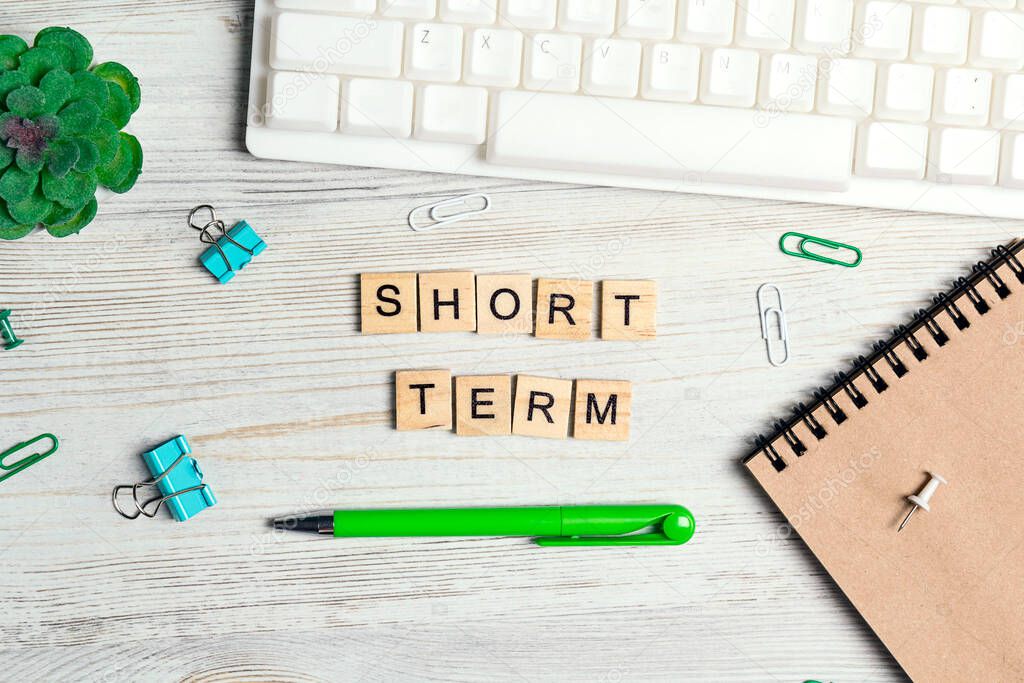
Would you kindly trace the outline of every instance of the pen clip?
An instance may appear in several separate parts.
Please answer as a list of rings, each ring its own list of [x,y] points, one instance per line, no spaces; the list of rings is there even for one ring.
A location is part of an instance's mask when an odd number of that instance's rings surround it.
[[[589,507],[564,508],[561,536],[544,536],[533,539],[536,544],[542,546],[629,546],[680,545],[690,540],[695,530],[695,522],[691,512],[681,506],[657,506]]]
[[[540,546],[550,547],[573,546],[635,546],[658,545],[680,545],[684,540],[671,539],[661,532],[647,533],[605,537],[597,536],[549,537],[539,537],[534,539],[535,543]]]

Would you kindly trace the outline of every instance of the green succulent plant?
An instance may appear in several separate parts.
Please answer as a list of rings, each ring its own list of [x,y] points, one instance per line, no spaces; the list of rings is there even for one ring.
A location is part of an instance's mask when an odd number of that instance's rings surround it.
[[[0,34],[0,239],[12,240],[24,237],[40,225],[57,238],[77,233],[92,221],[97,212],[96,191],[100,185],[118,194],[132,189],[142,168],[143,154],[137,138],[121,131],[141,104],[138,80],[122,65],[112,61],[92,67],[93,49],[86,37],[69,28],[52,27],[39,31],[31,48],[18,36]]]

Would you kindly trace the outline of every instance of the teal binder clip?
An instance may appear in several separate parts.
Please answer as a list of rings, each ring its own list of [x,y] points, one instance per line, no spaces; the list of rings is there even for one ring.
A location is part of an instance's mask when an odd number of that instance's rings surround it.
[[[140,514],[152,518],[157,514],[161,506],[166,503],[176,521],[183,522],[217,503],[212,490],[208,484],[203,483],[203,474],[196,460],[190,456],[191,448],[184,436],[179,436],[142,455],[144,461],[153,478],[147,481],[114,487],[111,499],[117,512],[127,519],[136,519]],[[124,511],[118,501],[120,490],[131,489],[135,510]],[[139,500],[140,489],[156,487],[160,495],[143,502]]]
[[[203,266],[222,284],[229,282],[237,271],[241,270],[266,249],[266,244],[246,221],[241,221],[228,231],[224,222],[218,219],[213,207],[209,205],[202,205],[193,209],[189,215],[189,226],[200,232],[200,241],[211,246],[200,255],[199,259]],[[198,212],[209,211],[210,219],[205,225],[196,225],[195,218]]]

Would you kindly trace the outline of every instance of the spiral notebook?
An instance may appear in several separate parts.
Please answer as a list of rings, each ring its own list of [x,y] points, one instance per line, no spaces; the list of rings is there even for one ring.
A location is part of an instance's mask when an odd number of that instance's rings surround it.
[[[757,448],[743,462],[909,676],[917,681],[1024,680],[1024,441],[1018,429],[1024,409],[1024,241],[994,249],[991,259],[980,263],[888,339],[877,343],[870,357],[862,357],[787,419],[776,423],[771,437],[758,437]],[[937,489],[928,512],[919,509],[900,534],[896,529],[911,507],[904,497],[918,492],[929,479],[928,472],[940,474],[949,483]]]

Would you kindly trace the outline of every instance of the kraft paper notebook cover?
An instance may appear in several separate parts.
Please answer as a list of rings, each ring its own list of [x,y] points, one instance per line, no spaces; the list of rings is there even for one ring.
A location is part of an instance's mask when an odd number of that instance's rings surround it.
[[[774,436],[758,439],[758,449],[743,462],[910,677],[917,681],[1024,681],[1024,444],[1020,430],[1024,402],[1024,241],[994,250],[992,259],[981,263],[889,339],[876,345],[871,357],[861,357],[848,373],[838,373],[833,387],[817,391],[813,403],[799,405],[789,420],[776,422]],[[931,511],[918,510],[902,532],[896,529],[911,507],[904,498],[919,491],[932,471],[948,480],[931,499]]]

